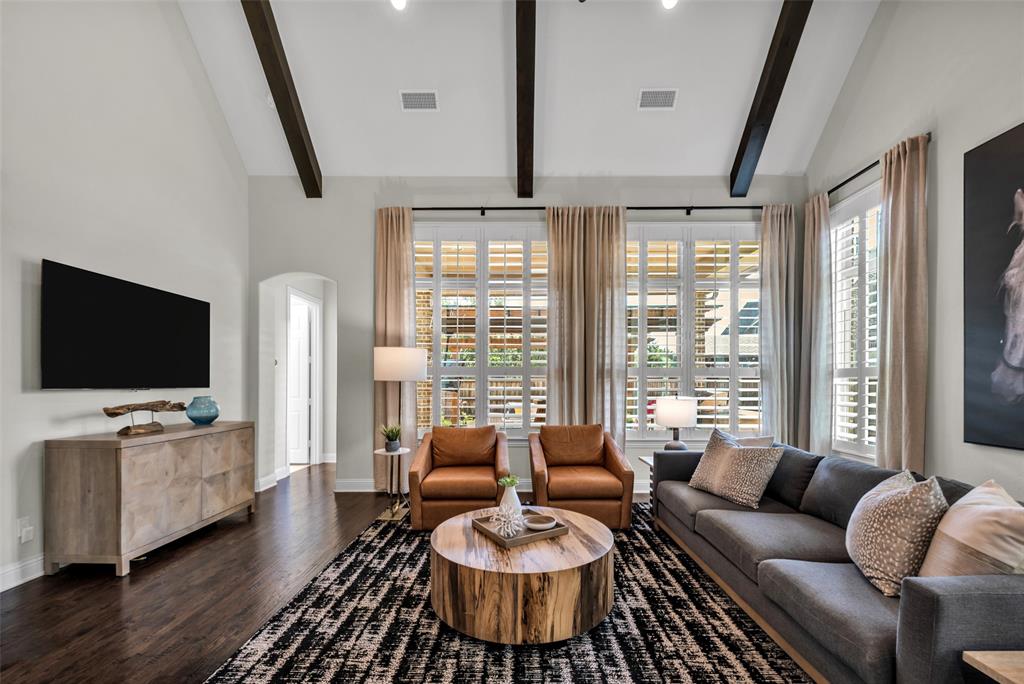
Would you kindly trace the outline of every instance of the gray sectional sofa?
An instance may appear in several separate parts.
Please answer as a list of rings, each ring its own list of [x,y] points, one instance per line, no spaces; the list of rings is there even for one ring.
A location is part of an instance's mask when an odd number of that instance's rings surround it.
[[[904,579],[901,598],[887,598],[865,580],[845,551],[845,528],[860,496],[896,472],[837,457],[824,458],[782,444],[786,449],[757,510],[745,508],[687,485],[702,454],[695,451],[656,451],[652,475],[653,509],[658,525],[681,542],[689,553],[708,567],[794,650],[824,677],[833,682],[958,682],[972,674],[961,663],[963,650],[1024,650],[1024,575],[915,578]],[[938,478],[950,504],[970,490],[967,484]]]

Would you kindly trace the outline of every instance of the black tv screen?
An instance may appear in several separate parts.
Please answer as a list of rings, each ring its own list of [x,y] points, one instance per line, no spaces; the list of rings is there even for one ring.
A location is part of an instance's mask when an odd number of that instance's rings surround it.
[[[210,354],[210,304],[206,302],[47,260],[42,260],[42,299],[41,364],[43,389],[132,389],[155,388],[205,388],[209,386]]]

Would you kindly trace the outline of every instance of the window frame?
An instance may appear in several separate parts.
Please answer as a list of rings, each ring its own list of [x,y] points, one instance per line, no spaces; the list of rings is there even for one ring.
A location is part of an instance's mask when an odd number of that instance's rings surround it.
[[[877,445],[867,442],[869,417],[867,395],[867,380],[875,378],[875,427],[877,439],[877,397],[879,372],[877,339],[875,349],[875,365],[869,365],[866,358],[868,353],[868,322],[867,251],[865,246],[866,217],[871,210],[878,208],[876,244],[876,259],[879,258],[884,228],[884,213],[881,209],[881,181],[878,180],[853,193],[829,208],[830,246],[833,255],[830,268],[832,282],[829,283],[832,304],[829,351],[833,379],[830,396],[832,417],[830,426],[832,450],[837,454],[873,463],[877,461]],[[834,337],[835,333],[836,299],[834,290],[836,262],[835,257],[835,229],[854,219],[859,218],[857,233],[858,243],[857,283],[859,288],[856,311],[856,365],[840,369],[836,361]],[[862,436],[855,442],[837,438],[835,426],[836,379],[856,379],[858,396],[857,434]],[[881,324],[879,266],[876,262],[876,303],[879,329]]]
[[[741,281],[739,264],[739,242],[744,241],[760,241],[760,223],[755,221],[707,222],[629,221],[627,225],[627,242],[639,241],[639,272],[635,278],[627,274],[627,310],[629,294],[637,287],[638,299],[638,364],[627,368],[627,383],[634,377],[637,383],[638,420],[636,429],[626,428],[626,439],[631,442],[664,442],[672,432],[667,429],[650,429],[647,424],[647,387],[650,378],[674,378],[679,381],[679,396],[694,396],[696,379],[704,377],[729,377],[729,425],[725,429],[734,434],[751,435],[760,431],[738,430],[740,378],[760,376],[760,342],[757,365],[741,367],[738,362],[740,339],[739,328],[740,290],[756,290],[760,302],[761,284],[760,272],[755,286]],[[695,242],[709,240],[730,242],[730,324],[737,332],[730,335],[729,362],[727,367],[698,368],[695,360],[696,324],[695,308],[697,288],[708,281],[696,282]],[[647,294],[653,284],[659,289],[675,289],[679,324],[677,349],[678,367],[651,367],[646,364]],[[651,280],[648,275],[647,242],[664,240],[677,241],[679,272],[677,278]],[[699,441],[708,439],[713,428],[696,428],[680,430],[680,439]],[[760,341],[760,318],[758,333]]]
[[[522,381],[522,427],[508,428],[498,423],[497,428],[507,434],[510,439],[525,440],[530,432],[536,429],[532,424],[532,379],[540,377],[546,382],[547,366],[533,364],[531,334],[533,330],[532,313],[534,291],[541,288],[535,284],[532,269],[532,242],[548,241],[546,224],[542,221],[415,221],[413,228],[414,250],[417,242],[432,242],[433,275],[429,280],[418,277],[413,269],[414,291],[429,285],[432,292],[431,335],[432,348],[428,373],[431,384],[431,426],[440,424],[441,416],[440,382],[443,377],[473,377],[476,384],[474,403],[475,426],[489,426],[488,409],[489,380],[494,377],[520,377]],[[489,242],[523,242],[522,366],[490,366],[489,309],[488,292],[490,284],[489,267]],[[477,341],[475,366],[443,365],[441,357],[441,293],[447,289],[473,289],[476,298],[475,325]],[[440,244],[444,241],[474,242],[476,246],[476,273],[473,279],[447,279],[442,276]],[[418,438],[432,428],[417,427]],[[543,291],[548,292],[548,282],[545,276]],[[545,388],[545,418],[547,392]]]

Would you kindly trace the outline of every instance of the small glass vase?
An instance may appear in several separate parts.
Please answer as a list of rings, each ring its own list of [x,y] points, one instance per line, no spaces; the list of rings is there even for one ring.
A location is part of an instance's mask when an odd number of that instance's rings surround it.
[[[518,516],[522,517],[522,506],[515,486],[511,486],[505,488],[500,504],[500,508],[505,509],[509,509],[515,512]]]
[[[186,415],[195,425],[208,425],[213,423],[219,416],[219,407],[212,397],[208,395],[196,396],[186,408]]]

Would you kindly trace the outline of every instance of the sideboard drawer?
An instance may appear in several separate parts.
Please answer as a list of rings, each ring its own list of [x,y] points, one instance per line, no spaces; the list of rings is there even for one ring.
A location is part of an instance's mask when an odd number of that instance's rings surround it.
[[[209,517],[250,500],[254,497],[253,428],[247,428],[238,430],[204,436],[202,452],[202,517]]]

